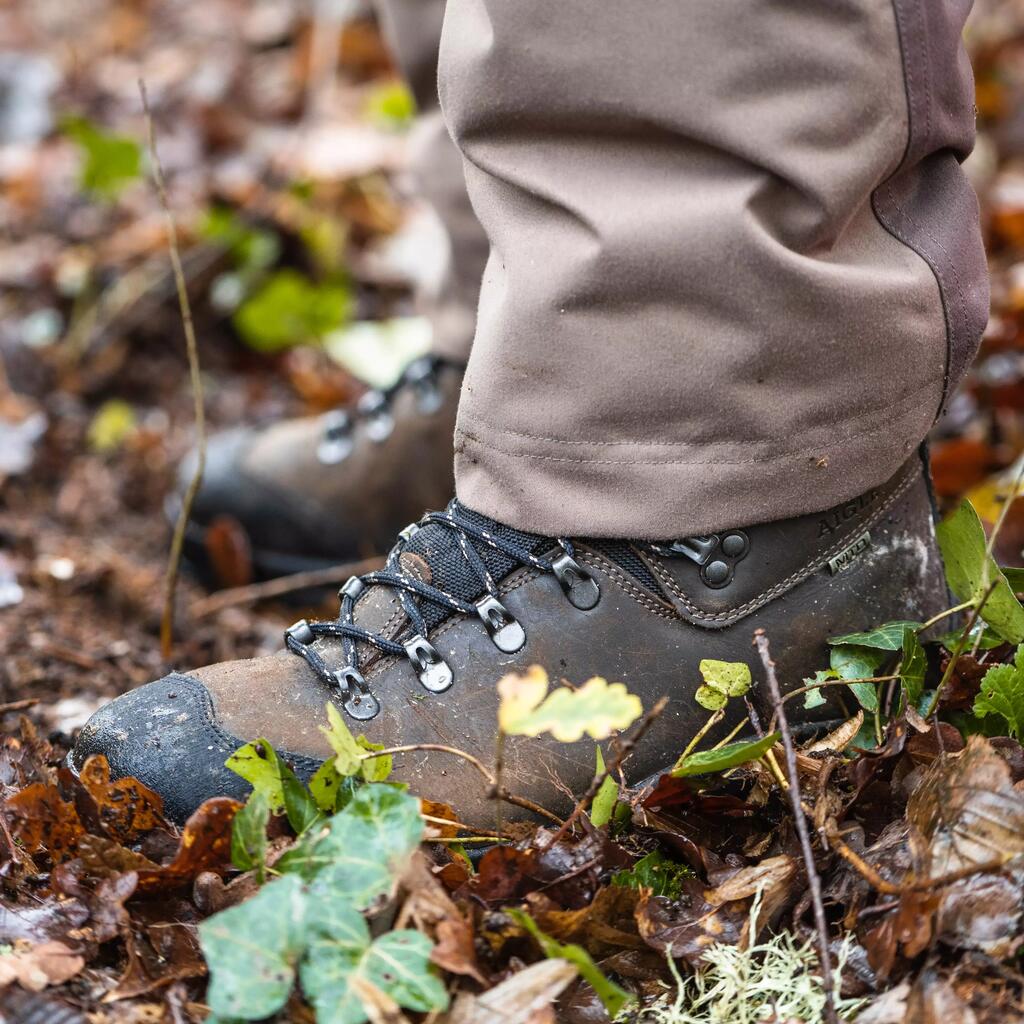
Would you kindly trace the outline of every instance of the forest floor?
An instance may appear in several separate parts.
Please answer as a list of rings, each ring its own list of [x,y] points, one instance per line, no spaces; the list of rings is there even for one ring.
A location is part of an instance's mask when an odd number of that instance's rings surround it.
[[[203,1020],[212,1004],[222,1019],[358,1021],[545,1022],[593,1022],[620,1012],[659,1023],[825,1019],[815,920],[782,743],[760,749],[735,768],[713,759],[698,785],[683,771],[641,794],[608,790],[579,814],[582,827],[554,841],[548,830],[467,860],[442,803],[423,808],[385,784],[341,733],[335,772],[363,780],[346,807],[271,782],[245,807],[211,801],[182,832],[163,822],[151,793],[109,783],[101,766],[73,781],[57,767],[76,729],[107,699],[176,668],[274,652],[297,608],[269,600],[210,603],[204,584],[185,573],[177,586],[175,646],[165,662],[158,642],[170,530],[164,511],[179,461],[195,441],[191,391],[163,209],[150,179],[138,78],[146,82],[196,319],[209,429],[326,410],[359,394],[366,374],[384,377],[420,342],[412,295],[444,248],[405,178],[410,105],[369,14],[324,26],[297,0],[40,0],[0,13],[0,725],[0,797],[0,1020],[79,1023]],[[983,632],[942,644],[912,626],[862,636],[843,645],[894,682],[862,700],[862,714],[822,749],[797,754],[844,1017],[868,1023],[1024,1020],[1024,750],[1024,667],[1018,667],[1015,608]],[[932,466],[944,512],[972,501],[1002,567],[1024,565],[1024,498],[1013,499],[1024,445],[1024,4],[985,2],[968,35],[978,81],[979,147],[967,166],[980,196],[993,280],[993,315],[971,377],[934,433]],[[302,852],[357,828],[391,856],[383,877],[341,881],[304,865]],[[228,585],[250,581],[244,543],[225,529],[214,554]],[[982,558],[960,598],[977,612],[996,577]],[[348,324],[393,319],[408,331],[370,333],[358,348],[347,341]],[[273,930],[287,906],[302,905],[300,939]],[[960,511],[950,544],[970,547],[980,526]],[[235,940],[258,927],[267,945],[243,958]],[[387,955],[402,966],[399,981],[373,964]],[[327,924],[308,908],[318,901],[335,915]],[[351,919],[368,913],[374,939]],[[921,716],[934,694],[938,717]]]

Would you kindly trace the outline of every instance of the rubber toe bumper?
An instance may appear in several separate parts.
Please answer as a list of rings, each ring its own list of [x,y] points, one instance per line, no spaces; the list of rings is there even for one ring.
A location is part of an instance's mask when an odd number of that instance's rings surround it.
[[[203,800],[215,796],[230,796],[244,801],[251,789],[248,783],[223,765],[226,759],[246,742],[220,728],[213,719],[213,703],[207,690],[198,680],[185,675],[173,674],[123,695],[97,711],[84,727],[67,761],[76,775],[90,755],[101,754],[108,759],[113,777],[133,776],[162,796],[166,817],[181,824]],[[317,760],[280,751],[300,777],[307,778],[320,765]]]

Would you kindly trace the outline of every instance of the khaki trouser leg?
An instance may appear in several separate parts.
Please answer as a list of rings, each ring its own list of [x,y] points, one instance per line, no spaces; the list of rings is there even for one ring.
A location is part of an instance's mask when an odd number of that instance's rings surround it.
[[[988,296],[976,201],[958,165],[973,145],[973,78],[959,38],[970,0],[620,0],[449,0],[441,49],[441,102],[464,159],[470,196],[491,243],[456,437],[457,494],[467,505],[518,527],[543,533],[663,538],[696,534],[823,509],[856,496],[890,476],[921,441],[972,356],[987,316]]]
[[[444,0],[376,0],[381,22],[394,55],[415,96],[419,112],[411,143],[411,168],[421,193],[434,207],[448,231],[451,247],[448,271],[439,294],[423,304],[434,326],[434,351],[462,363],[468,358],[473,336],[481,276],[488,254],[488,242],[469,204],[460,154],[451,141],[439,108],[437,88],[437,57],[445,4]]]

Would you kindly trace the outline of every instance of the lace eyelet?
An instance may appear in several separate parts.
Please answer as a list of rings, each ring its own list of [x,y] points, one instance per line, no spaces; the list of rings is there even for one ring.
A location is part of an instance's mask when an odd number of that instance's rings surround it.
[[[500,601],[489,595],[474,603],[477,612],[495,646],[504,653],[515,653],[523,647],[526,641],[525,630]]]
[[[365,590],[366,586],[358,576],[350,576],[347,581],[343,584],[338,593],[339,600],[343,600],[347,597],[351,598],[353,602],[357,600]]]
[[[552,563],[552,570],[569,602],[579,610],[590,610],[596,606],[600,598],[600,588],[593,576],[575,561],[568,553],[564,553]]]
[[[343,461],[352,451],[354,444],[351,434],[352,423],[350,415],[342,410],[336,410],[325,415],[322,420],[323,434],[316,453],[318,461],[325,465],[334,465]]]
[[[342,707],[353,718],[360,721],[366,721],[374,718],[380,711],[380,703],[370,691],[363,676],[357,669],[346,667],[333,673],[334,680],[342,695]]]
[[[291,638],[301,645],[306,646],[314,642],[315,636],[307,620],[302,618],[285,629],[285,639]]]
[[[437,367],[433,358],[425,357],[411,363],[403,376],[403,381],[414,389],[417,399],[417,410],[424,415],[429,415],[437,411],[443,403],[443,396],[438,385],[436,373]]]
[[[451,687],[454,677],[451,669],[438,652],[422,635],[416,635],[403,645],[420,683],[425,689],[432,693],[442,693]]]
[[[357,409],[365,422],[364,427],[367,437],[376,444],[383,441],[392,433],[394,426],[394,421],[389,410],[387,397],[381,391],[373,390],[364,394],[357,403]]]

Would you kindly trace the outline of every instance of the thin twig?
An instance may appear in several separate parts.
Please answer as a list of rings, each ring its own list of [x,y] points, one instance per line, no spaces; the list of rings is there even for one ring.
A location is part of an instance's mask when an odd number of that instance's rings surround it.
[[[192,313],[178,243],[177,227],[169,202],[163,170],[156,147],[155,131],[144,80],[140,78],[138,82],[146,124],[154,180],[167,225],[168,243],[185,337],[194,405],[194,414],[197,439],[197,458],[195,470],[185,492],[174,530],[165,578],[164,601],[160,631],[162,657],[169,660],[173,643],[174,601],[186,526],[190,516],[193,503],[205,472],[206,452],[206,431],[202,381]]]
[[[599,790],[604,781],[620,767],[657,718],[661,715],[669,701],[669,697],[662,697],[643,717],[631,737],[623,740],[618,746],[615,756],[602,773],[596,773],[587,790],[577,803],[569,816],[549,841],[543,843],[543,848],[550,848],[565,835]]]
[[[0,705],[0,714],[16,711],[24,710],[35,706],[40,703],[40,698],[26,698],[19,700],[12,701]]]
[[[355,562],[296,573],[248,585],[226,589],[194,602],[189,613],[195,618],[201,618],[229,607],[257,602],[308,588],[312,589],[343,582],[351,576],[359,576],[382,568],[386,559],[382,557],[374,557]]]
[[[1005,852],[987,861],[978,862],[934,878],[918,879],[900,884],[889,882],[880,875],[877,870],[845,843],[837,832],[826,833],[829,845],[845,860],[877,891],[885,895],[896,896],[912,892],[938,889],[977,874],[1003,871],[1021,860],[1021,854]]]
[[[771,659],[767,636],[761,628],[754,633],[754,642],[765,670],[769,692],[785,751],[787,771],[789,779],[789,795],[809,883],[817,934],[823,993],[825,998],[825,1018],[828,1024],[840,1024],[835,1006],[834,987],[827,922],[825,915],[820,878],[817,871],[806,818],[801,799],[795,749],[788,723],[773,660]]]
[[[475,767],[487,782],[492,798],[499,799],[546,818],[556,824],[562,825],[561,819],[540,805],[529,799],[510,792],[503,787],[497,787],[495,777],[476,757],[458,748],[440,744],[424,743],[402,745],[364,753],[360,759],[365,760],[401,753],[420,751],[434,751],[446,753],[459,757]]]

